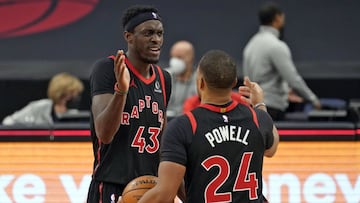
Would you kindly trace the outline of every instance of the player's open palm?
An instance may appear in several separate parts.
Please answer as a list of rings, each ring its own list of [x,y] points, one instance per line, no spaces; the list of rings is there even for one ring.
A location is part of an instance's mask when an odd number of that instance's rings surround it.
[[[129,88],[130,78],[130,76],[128,68],[126,67],[125,60],[125,56],[123,50],[119,50],[114,60],[114,71],[118,87],[121,91],[127,92]]]

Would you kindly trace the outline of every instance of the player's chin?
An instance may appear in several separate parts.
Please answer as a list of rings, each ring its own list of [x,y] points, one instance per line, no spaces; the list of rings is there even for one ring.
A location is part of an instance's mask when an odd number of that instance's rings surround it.
[[[160,57],[158,56],[148,56],[143,59],[144,61],[145,62],[150,64],[154,64],[158,63]]]

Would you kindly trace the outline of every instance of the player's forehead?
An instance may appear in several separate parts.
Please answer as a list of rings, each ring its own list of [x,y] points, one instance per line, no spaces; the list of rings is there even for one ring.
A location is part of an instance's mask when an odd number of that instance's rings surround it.
[[[136,32],[136,31],[140,32],[145,30],[162,31],[163,31],[163,25],[161,21],[157,20],[147,20],[149,21],[145,21],[140,24],[139,25],[135,27],[134,31]]]

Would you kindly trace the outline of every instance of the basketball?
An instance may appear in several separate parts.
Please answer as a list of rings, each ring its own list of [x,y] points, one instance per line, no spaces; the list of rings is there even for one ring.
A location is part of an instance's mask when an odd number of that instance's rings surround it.
[[[124,189],[122,195],[122,202],[125,203],[137,203],[140,198],[141,198],[143,194],[152,188],[157,184],[158,178],[155,176],[149,175],[145,175],[136,178],[129,182],[125,188]]]

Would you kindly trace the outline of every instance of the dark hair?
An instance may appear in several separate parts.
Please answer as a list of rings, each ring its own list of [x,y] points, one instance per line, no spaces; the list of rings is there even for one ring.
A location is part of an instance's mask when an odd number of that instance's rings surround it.
[[[276,15],[282,14],[283,12],[281,8],[276,4],[272,2],[269,2],[265,4],[261,6],[261,7],[259,10],[258,15],[260,22],[261,25],[270,25],[274,20]]]
[[[125,30],[125,28],[126,24],[133,18],[138,15],[144,13],[150,12],[154,12],[154,13],[158,14],[158,10],[154,7],[149,5],[135,5],[130,7],[125,10],[122,19],[122,25]],[[127,30],[131,32],[134,30]]]
[[[226,88],[232,88],[233,83],[236,79],[237,72],[236,65],[235,61],[225,52],[221,50],[210,50],[202,57],[199,63],[199,70],[203,75],[205,80],[209,87],[225,89]]]

